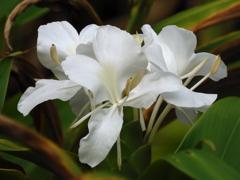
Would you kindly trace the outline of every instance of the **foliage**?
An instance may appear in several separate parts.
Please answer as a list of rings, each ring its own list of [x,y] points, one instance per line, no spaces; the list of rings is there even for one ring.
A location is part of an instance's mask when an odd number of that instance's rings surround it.
[[[0,72],[0,155],[0,177],[7,179],[27,180],[50,179],[136,179],[140,180],[153,179],[240,179],[239,145],[240,124],[240,72],[239,45],[240,31],[236,27],[239,22],[239,14],[240,4],[238,0],[224,1],[213,1],[191,8],[186,9],[154,24],[153,29],[158,33],[167,25],[176,25],[197,32],[197,38],[209,39],[197,47],[197,52],[210,52],[214,54],[221,54],[222,59],[228,67],[228,77],[215,83],[207,81],[196,90],[218,94],[218,100],[205,112],[197,117],[192,127],[177,123],[171,111],[161,125],[158,133],[152,142],[148,142],[149,133],[142,130],[139,120],[140,116],[136,109],[129,107],[124,107],[124,123],[121,133],[121,143],[122,164],[120,168],[117,162],[117,144],[113,147],[105,159],[97,166],[93,168],[80,162],[78,155],[79,140],[88,134],[87,120],[74,129],[68,128],[76,117],[72,112],[68,102],[63,102],[59,100],[45,102],[34,109],[29,116],[23,117],[17,110],[17,104],[22,93],[30,86],[34,86],[35,79],[40,79],[49,74],[49,71],[43,75],[32,63],[36,54],[36,41],[32,40],[44,18],[53,16],[60,12],[66,12],[64,19],[68,20],[79,30],[91,23],[101,25],[102,21],[94,1],[80,0],[81,1],[61,0],[54,1],[48,0],[15,0],[10,3],[6,0],[1,0],[0,5],[2,9],[0,16],[1,43]],[[151,0],[129,0],[129,16],[125,30],[132,33],[139,32],[155,2]],[[145,123],[149,123],[149,117],[152,111],[153,107],[144,111]],[[49,18],[49,21],[61,20],[62,17]],[[231,28],[226,28],[226,23],[231,23]],[[216,31],[222,31],[216,37]]]

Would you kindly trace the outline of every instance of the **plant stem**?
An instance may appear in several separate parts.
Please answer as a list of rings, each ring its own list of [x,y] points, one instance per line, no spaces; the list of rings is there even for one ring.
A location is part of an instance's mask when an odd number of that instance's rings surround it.
[[[159,117],[154,125],[154,126],[150,135],[148,142],[151,143],[152,143],[153,140],[163,120],[169,112],[173,107],[171,104],[168,104],[163,111]]]

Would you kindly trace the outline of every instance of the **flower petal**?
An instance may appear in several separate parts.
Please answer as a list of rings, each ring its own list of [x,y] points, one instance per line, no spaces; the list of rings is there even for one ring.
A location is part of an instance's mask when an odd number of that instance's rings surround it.
[[[66,56],[77,53],[76,52],[76,48],[78,44],[78,34],[76,30],[67,22],[65,21],[61,21],[63,22],[55,22],[40,26],[38,30],[37,49],[38,57],[43,66],[44,66],[49,69],[52,70],[56,77],[60,79],[66,79],[66,77],[63,72],[61,67],[52,60],[50,53],[50,49],[53,43],[56,46],[59,60],[61,63],[64,59],[65,61]]]
[[[144,35],[145,35],[144,38],[144,46],[143,48],[147,47],[147,46],[153,42],[155,38],[156,39],[157,38],[157,34],[156,33],[151,27],[149,24],[144,24],[146,25],[143,25],[141,29]]]
[[[184,113],[180,112],[177,108],[175,108],[175,112],[177,117],[179,121],[185,124],[191,125],[187,119],[183,114]],[[193,121],[197,116],[198,112],[194,109],[181,109],[187,114],[191,121]]]
[[[97,165],[105,158],[116,141],[120,133],[122,126],[123,121],[121,116],[119,114],[118,109],[116,105],[114,105],[111,107],[106,109],[102,109],[95,112],[91,117],[88,124],[89,130],[89,134],[83,138],[81,139],[80,143],[79,154],[79,158],[82,163],[86,163],[90,165],[91,167],[95,167]]]
[[[150,107],[156,100],[159,94],[163,93],[164,92],[169,92],[178,90],[182,83],[181,79],[177,76],[175,74],[166,72],[163,72],[159,73],[153,73],[145,75],[141,81],[138,86],[136,86],[131,92],[130,90],[129,96],[126,103],[125,102],[124,106],[129,106],[139,108],[144,108],[146,109]]]
[[[189,63],[189,65],[188,69],[190,69],[195,66],[197,65],[204,60],[204,59],[209,58],[209,60],[205,65],[197,74],[197,75],[201,75],[204,76],[209,73],[216,58],[216,56],[212,54],[208,53],[198,53],[193,55]],[[227,68],[223,61],[222,60],[219,68],[217,72],[209,77],[210,78],[215,81],[217,81],[223,78],[227,77]]]
[[[30,87],[25,91],[20,100],[18,104],[18,110],[25,116],[37,105],[45,101],[55,99],[60,99],[64,101],[66,101],[73,97],[76,93],[80,90],[81,86],[69,80],[47,80],[43,79],[36,82],[36,86],[34,87]]]
[[[161,44],[153,43],[146,47],[145,51],[145,55],[148,60],[157,68],[160,69],[158,70],[173,72],[171,73],[177,74],[177,65],[175,59],[175,57],[169,48],[164,44],[160,43]]]
[[[93,42],[94,51],[98,61],[99,61],[102,67],[110,65],[116,67],[116,71],[118,88],[117,89],[121,91],[123,90],[127,81],[130,77],[134,77],[142,70],[146,69],[147,65],[147,62],[142,52],[141,45],[128,33],[115,27],[111,26],[102,26],[97,29],[97,33],[95,38]],[[107,74],[110,76],[112,74]]]
[[[81,44],[85,44],[93,41],[94,34],[95,34],[98,27],[100,27],[94,24],[91,24],[85,27],[85,28],[81,30],[79,37],[79,43]]]
[[[170,92],[165,92],[161,95],[163,95],[163,99],[169,103],[179,107],[188,108],[199,108],[204,106],[208,106],[210,105],[216,100],[217,96],[216,94],[207,94],[194,92],[182,85],[178,91]]]
[[[69,103],[74,114],[77,116],[84,106],[89,102],[89,98],[88,97],[84,91],[84,89],[82,88],[70,99]],[[84,116],[87,112],[88,114],[88,110],[87,110],[83,113]]]
[[[175,56],[178,69],[178,73],[181,77],[182,73],[182,70],[184,70],[186,65],[187,65],[196,47],[196,37],[193,32],[187,30],[182,28],[180,28],[174,25],[170,25],[172,26],[167,26],[164,28],[162,30],[159,35],[159,37],[158,39],[160,43],[163,43],[167,45],[173,53]]]
[[[62,64],[64,71],[68,76],[71,80],[85,87],[91,91],[94,95],[94,98],[91,105],[95,105],[101,103],[106,100],[107,100],[111,99],[106,89],[99,78],[99,72],[100,72],[102,68],[97,61],[89,57],[77,54],[78,55],[74,55],[67,57],[67,58]]]

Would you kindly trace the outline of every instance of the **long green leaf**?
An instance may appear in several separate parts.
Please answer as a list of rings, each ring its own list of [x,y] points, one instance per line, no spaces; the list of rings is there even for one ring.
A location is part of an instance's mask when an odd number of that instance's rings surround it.
[[[31,161],[35,161],[40,162],[43,168],[52,169],[50,170],[63,178],[68,177],[74,179],[78,179],[77,178],[81,172],[80,172],[79,168],[76,164],[64,151],[51,141],[47,139],[41,135],[22,125],[0,114],[0,133],[13,139],[24,144],[32,150],[32,152],[26,151],[27,150],[21,151],[23,150],[17,151],[4,151],[10,154],[12,154],[17,156],[21,156],[21,158]],[[11,146],[11,142],[6,145]],[[33,156],[31,157],[28,156]]]
[[[215,24],[224,20],[228,20],[224,18],[230,18],[228,19],[234,18],[230,16],[230,15],[235,13],[235,9],[237,15],[237,10],[238,12],[240,11],[236,8],[239,8],[239,1],[237,0],[232,0],[228,1],[216,1],[192,8],[185,11],[181,12],[154,25],[153,28],[155,31],[159,33],[163,27],[169,25],[174,25],[172,24],[188,29],[192,29],[190,30],[196,31],[205,27]]]
[[[221,160],[215,153],[202,150],[194,149],[190,149],[188,150],[180,151],[173,155],[168,156],[161,160],[157,161],[151,165],[149,169],[139,178],[139,180],[152,179],[150,180],[165,179],[170,179],[187,180],[185,179],[211,180],[215,179],[220,180],[225,180],[227,179],[236,180],[240,178],[240,173],[230,166]]]
[[[0,176],[2,180],[30,180],[27,176],[20,171],[19,170],[11,169],[6,169],[0,168]]]
[[[198,142],[204,139],[209,140],[213,142],[216,148],[217,153],[220,158],[235,168],[240,172],[240,148],[239,144],[240,140],[239,138],[240,130],[240,97],[229,97],[219,101],[212,106],[209,110],[205,112],[195,125],[189,132],[183,141],[179,149],[179,150],[183,150],[187,148],[191,148],[195,146]]]
[[[0,62],[0,113],[2,110],[5,99],[6,92],[8,84],[9,77],[11,69],[12,61],[13,58],[11,57],[7,57],[3,59]]]

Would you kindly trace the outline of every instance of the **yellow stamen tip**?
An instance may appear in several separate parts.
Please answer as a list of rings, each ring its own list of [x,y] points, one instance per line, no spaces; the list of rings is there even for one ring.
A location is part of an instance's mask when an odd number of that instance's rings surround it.
[[[135,38],[141,45],[142,41],[137,31],[136,30],[136,34]]]
[[[221,60],[221,58],[218,54],[212,66],[210,73],[211,75],[215,74],[218,70],[220,66]]]
[[[61,66],[61,64],[58,58],[57,51],[57,49],[55,45],[53,43],[50,49],[50,53],[52,60],[56,63]]]

